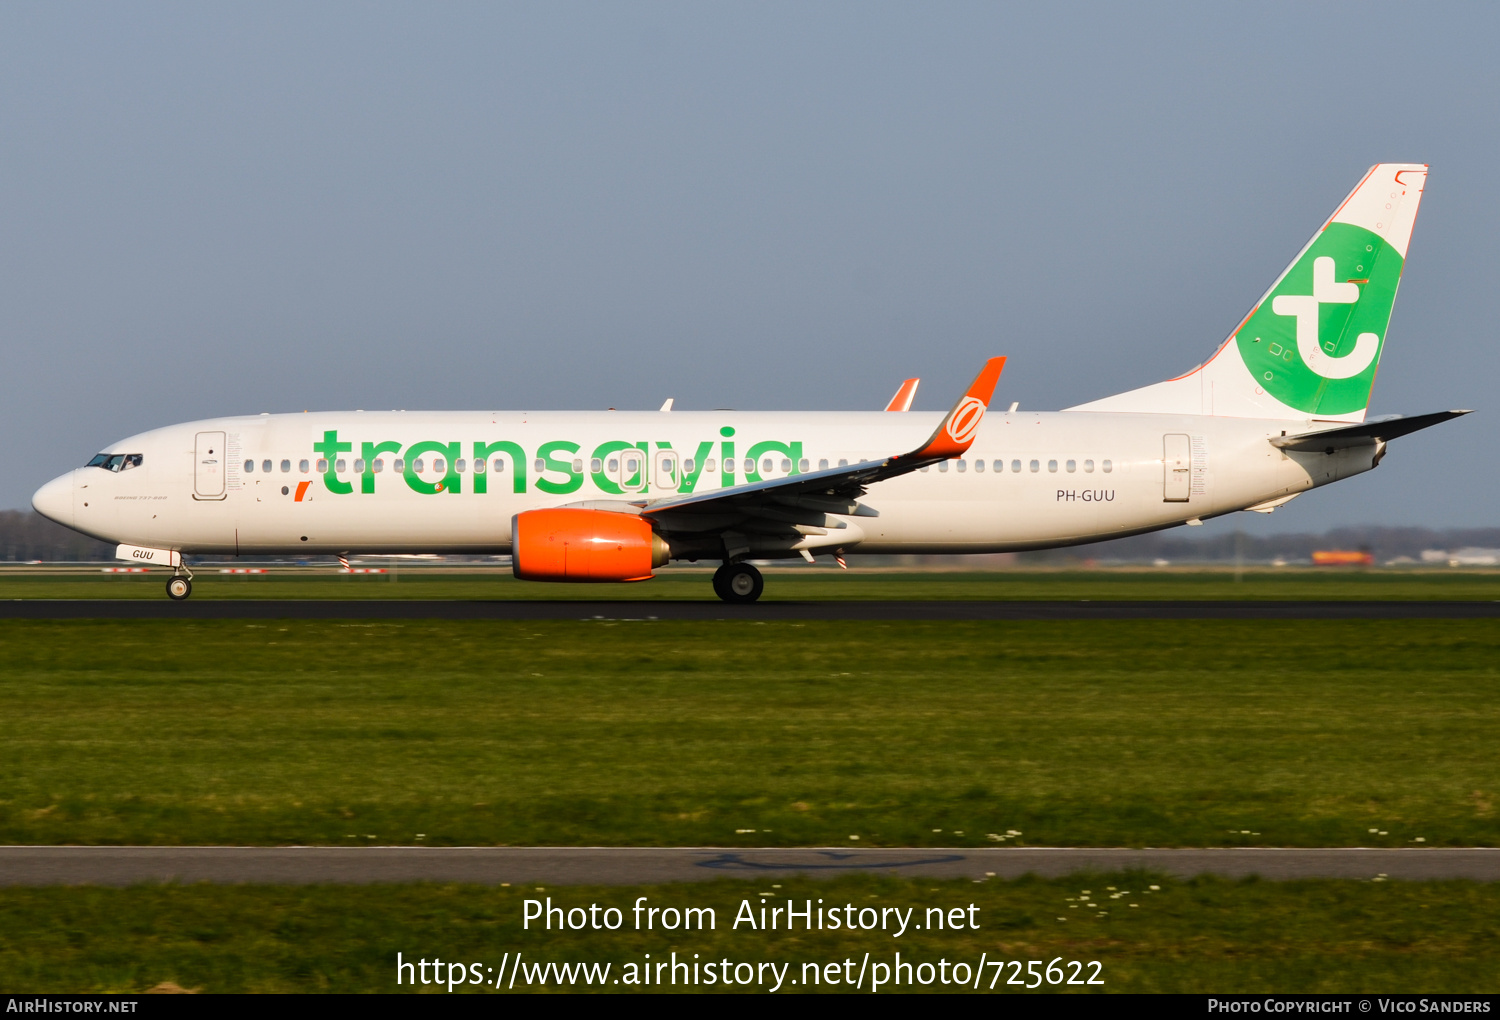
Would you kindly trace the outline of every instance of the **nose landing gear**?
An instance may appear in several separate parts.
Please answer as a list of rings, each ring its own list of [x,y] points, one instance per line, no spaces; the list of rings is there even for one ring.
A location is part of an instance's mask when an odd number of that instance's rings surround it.
[[[742,562],[725,564],[718,569],[713,578],[714,591],[723,601],[733,604],[747,604],[755,602],[762,594],[764,587],[764,581],[760,571],[750,564]]]
[[[188,599],[192,592],[192,575],[184,563],[177,567],[177,572],[166,582],[166,592],[169,598],[175,601],[182,601]]]

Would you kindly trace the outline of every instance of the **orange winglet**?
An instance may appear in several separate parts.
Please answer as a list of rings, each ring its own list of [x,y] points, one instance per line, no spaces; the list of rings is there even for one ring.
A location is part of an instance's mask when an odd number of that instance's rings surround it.
[[[928,442],[911,456],[925,459],[941,459],[961,456],[971,445],[977,433],[1007,358],[1003,356],[989,359],[966,392],[957,402]]]
[[[910,378],[903,382],[884,410],[888,412],[904,412],[910,410],[920,378]]]

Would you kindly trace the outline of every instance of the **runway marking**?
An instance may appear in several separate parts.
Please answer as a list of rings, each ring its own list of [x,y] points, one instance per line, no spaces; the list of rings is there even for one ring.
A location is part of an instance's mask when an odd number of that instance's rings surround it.
[[[802,862],[796,866],[802,870],[847,870],[860,871],[911,867],[958,862],[966,859],[962,854],[902,860],[882,861],[860,861],[857,853],[825,851],[819,855],[837,863],[823,862],[816,863]],[[786,864],[748,860],[742,853],[726,852],[711,859],[695,862],[698,867],[726,870],[763,870],[784,871]]]

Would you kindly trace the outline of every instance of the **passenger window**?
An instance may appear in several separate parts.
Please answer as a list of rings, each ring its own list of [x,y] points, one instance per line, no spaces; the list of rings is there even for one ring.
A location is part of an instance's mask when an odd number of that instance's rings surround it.
[[[783,458],[781,462],[781,469],[783,473],[790,473],[792,465],[790,459]]]
[[[808,472],[810,468],[810,464],[809,460],[804,458],[804,459],[799,460],[798,469],[800,473],[804,473]]]
[[[542,458],[536,458],[534,462],[534,469],[539,475],[545,471],[545,460]]]
[[[373,473],[379,473],[383,471],[384,463],[382,458],[376,458],[371,465]]]
[[[957,472],[963,473],[967,471],[967,461],[964,459],[959,459],[956,464]]]
[[[610,458],[608,461],[608,470],[611,475],[617,474],[619,470],[619,458]]]
[[[1040,469],[1040,462],[1034,459],[1030,461],[1029,465],[1031,473],[1037,473]]]
[[[413,472],[419,474],[423,472],[425,467],[423,458],[415,458],[412,462],[411,468]]]
[[[663,475],[669,475],[672,473],[673,469],[672,461],[669,459],[663,459],[660,463],[660,470]]]
[[[819,460],[819,470],[827,470],[829,467],[829,463],[828,459],[824,458]]]
[[[336,473],[344,473],[347,469],[347,462],[341,458],[336,461]]]
[[[738,462],[727,457],[723,464],[723,471],[727,474],[733,474],[736,472]]]
[[[439,457],[433,459],[433,470],[437,473],[444,473],[446,470],[446,463],[444,459]]]
[[[693,458],[687,458],[684,462],[683,468],[685,472],[690,474],[694,471],[695,461]]]
[[[930,466],[923,466],[919,468],[919,472],[926,473],[930,470]]]
[[[254,460],[246,460],[244,463],[244,471],[247,473],[253,473],[254,469]],[[118,470],[118,465],[114,466],[114,470]]]
[[[982,473],[985,469],[985,460],[976,460],[975,464],[975,468],[976,472]]]
[[[1022,463],[1019,459],[1011,461],[1011,471],[1014,473],[1020,473],[1022,470]],[[1036,470],[1034,466],[1032,470]]]
[[[1053,473],[1057,472],[1058,468],[1058,462],[1055,460],[1048,460],[1048,470]]]
[[[464,473],[466,470],[466,461],[463,459],[458,459],[454,464],[455,471],[459,473]]]
[[[473,465],[474,473],[479,474],[485,473],[487,463],[483,458],[475,460]]]
[[[583,468],[583,463],[582,459],[575,459],[572,463],[572,468],[575,473],[581,473]]]
[[[273,462],[268,459],[262,462],[261,470],[265,473],[271,473],[273,469]]]
[[[319,458],[316,464],[316,469],[319,474],[328,472],[328,461],[323,458]]]
[[[1092,459],[1085,459],[1083,466],[1085,473],[1091,473],[1094,469],[1094,463]]]
[[[773,469],[773,463],[771,458],[765,458],[762,462],[762,474],[770,474]]]
[[[393,460],[393,470],[399,473],[405,471],[405,459],[397,458]]]
[[[1068,459],[1065,466],[1067,472],[1072,473],[1076,471],[1076,460]]]
[[[292,467],[290,459],[282,459],[280,469],[282,473],[289,473]]]
[[[363,459],[355,459],[354,466],[355,473],[364,473],[365,463]]]
[[[704,469],[706,473],[712,474],[717,470],[715,459],[710,458],[705,461]]]
[[[304,474],[308,473],[310,469],[310,462],[305,459],[299,460],[299,471]]]
[[[499,473],[504,473],[506,466],[506,461],[502,458],[495,458],[491,466],[494,472]]]
[[[947,460],[943,460],[938,463],[938,471],[945,473],[949,470],[949,465]]]
[[[1110,473],[1112,470],[1112,461],[1107,459],[1102,461],[1101,465],[1103,473]]]
[[[603,469],[603,463],[601,458],[593,458],[590,463],[590,470],[594,473],[601,473]]]
[[[848,463],[847,459],[840,459],[838,463],[839,468],[844,468],[848,467]]]
[[[754,472],[755,468],[755,461],[747,457],[744,461],[744,472],[748,474]],[[765,470],[769,471],[769,461]]]

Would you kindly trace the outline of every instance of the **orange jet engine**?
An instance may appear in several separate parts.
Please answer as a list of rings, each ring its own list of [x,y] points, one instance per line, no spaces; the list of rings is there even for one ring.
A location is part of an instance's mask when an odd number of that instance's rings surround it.
[[[654,568],[667,564],[670,550],[645,519],[629,514],[580,508],[536,509],[516,515],[512,520],[513,574],[523,580],[562,582],[618,582],[651,579]]]

